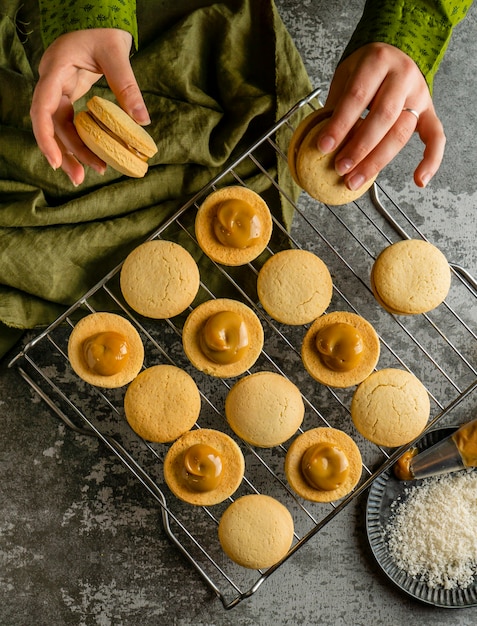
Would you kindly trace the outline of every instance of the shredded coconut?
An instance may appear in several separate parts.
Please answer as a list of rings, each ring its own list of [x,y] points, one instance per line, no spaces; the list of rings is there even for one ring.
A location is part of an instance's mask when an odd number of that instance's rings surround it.
[[[432,588],[440,586],[445,589],[466,588],[472,583],[477,572],[477,470],[450,474],[426,479],[419,485],[414,485],[406,490],[406,500],[393,502],[394,513],[385,529],[390,553],[396,565],[408,574]]]

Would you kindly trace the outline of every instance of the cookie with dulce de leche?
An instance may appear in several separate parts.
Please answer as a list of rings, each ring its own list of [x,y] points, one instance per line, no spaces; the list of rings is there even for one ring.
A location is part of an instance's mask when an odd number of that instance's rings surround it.
[[[321,316],[311,325],[304,338],[301,351],[302,360],[306,370],[315,380],[330,387],[343,388],[358,384],[372,373],[378,362],[380,354],[380,343],[379,338],[373,326],[365,319],[357,314],[345,311],[336,311]]]
[[[144,348],[140,335],[134,326],[125,318],[117,314],[102,312],[97,312],[88,315],[79,320],[71,332],[68,343],[68,357],[73,369],[78,376],[92,385],[104,388],[116,388],[126,385],[137,376],[142,367],[144,358]]]
[[[362,461],[361,454],[357,445],[351,437],[341,430],[329,427],[319,427],[300,434],[291,444],[288,450],[285,461],[285,473],[289,484],[296,493],[307,500],[315,502],[330,502],[340,499],[352,491],[358,483],[362,473]]]
[[[225,433],[212,429],[203,428],[191,430],[187,432],[174,442],[167,452],[164,462],[164,477],[167,484],[176,497],[184,501],[197,506],[207,506],[220,503],[232,495],[238,488],[243,478],[245,466],[244,458],[241,449],[233,439]]]
[[[211,193],[200,206],[197,213],[195,223],[195,232],[198,243],[203,252],[215,262],[228,266],[239,266],[250,262],[259,256],[265,249],[271,237],[273,226],[271,214],[268,206],[261,196],[252,190],[240,185],[223,187]]]
[[[237,376],[248,370],[257,360],[263,347],[264,335],[262,324],[256,314],[245,304],[232,299],[221,298],[207,301],[197,306],[189,315],[184,324],[182,334],[183,347],[187,357],[197,369],[215,377],[228,378]]]

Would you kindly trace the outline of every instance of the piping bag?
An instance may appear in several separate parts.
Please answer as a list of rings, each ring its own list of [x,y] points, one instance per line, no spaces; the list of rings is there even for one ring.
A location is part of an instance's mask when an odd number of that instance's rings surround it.
[[[403,480],[420,479],[437,475],[449,473],[477,466],[477,418],[463,425],[450,435],[417,455],[415,450],[409,450],[397,461],[394,467],[394,472],[397,478]]]

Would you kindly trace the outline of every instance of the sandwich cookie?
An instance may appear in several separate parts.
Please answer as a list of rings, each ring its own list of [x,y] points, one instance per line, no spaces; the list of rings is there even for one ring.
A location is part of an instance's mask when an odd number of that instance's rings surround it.
[[[389,312],[398,315],[411,315],[429,312],[443,302],[449,291],[451,283],[451,273],[449,264],[443,253],[432,244],[424,240],[411,239],[397,242],[385,248],[378,256],[372,267],[370,281],[373,294],[380,305]]]
[[[81,139],[91,151],[113,168],[121,173],[131,177],[139,178],[144,177],[148,169],[148,159],[155,155],[157,151],[157,147],[151,136],[122,109],[114,103],[98,96],[93,96],[87,103],[87,110],[78,112],[74,119],[74,124]]]
[[[430,413],[430,400],[426,389],[418,378],[406,370],[387,368],[373,373],[358,386],[352,398],[350,410],[352,420],[356,428],[365,438],[378,445],[389,447],[398,447],[408,443],[418,436],[426,426]]]
[[[120,274],[120,285],[122,293],[127,303],[137,312],[146,317],[157,319],[171,318],[183,312],[193,301],[199,289],[200,283],[200,275],[198,267],[191,254],[179,244],[166,240],[156,239],[142,244],[133,250],[123,263]]]
[[[319,257],[309,251],[297,249],[282,250],[270,257],[260,269],[257,280],[257,291],[260,302],[269,315],[275,320],[285,324],[294,325],[300,325],[308,323],[314,320],[324,312],[330,303],[332,296],[332,278],[326,265]]]
[[[228,423],[237,436],[254,446],[265,448],[280,445],[292,437],[301,425],[304,418],[304,405],[301,393],[297,386],[288,379],[277,373],[269,371],[262,371],[242,377],[230,390],[225,400],[225,412]]]
[[[131,427],[139,436],[148,441],[162,443],[167,443],[173,441],[192,428],[199,416],[201,407],[201,399],[199,390],[195,382],[187,372],[178,367],[165,364],[160,364],[143,370],[130,384],[126,391],[124,399],[124,408],[127,421]]]
[[[221,517],[218,528],[218,537],[223,550],[231,560],[244,567],[254,569],[266,568],[276,564],[285,557],[292,544],[294,535],[294,526],[293,519],[289,511],[281,502],[270,496],[262,494],[251,494],[240,497],[227,508]]]
[[[327,154],[321,153],[317,145],[317,136],[331,115],[332,111],[319,109],[308,116],[299,124],[292,137],[288,151],[288,163],[289,169],[295,182],[312,197],[323,203],[333,206],[347,204],[361,197],[372,185],[376,177],[367,181],[358,190],[350,190],[346,185],[343,177],[338,174],[335,169],[335,159],[340,147]]]

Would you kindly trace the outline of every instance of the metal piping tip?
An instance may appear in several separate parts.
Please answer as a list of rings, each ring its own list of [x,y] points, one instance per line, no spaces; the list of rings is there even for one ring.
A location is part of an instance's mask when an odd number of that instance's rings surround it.
[[[452,435],[440,441],[413,457],[409,464],[409,470],[413,479],[420,479],[461,470],[466,467]]]

